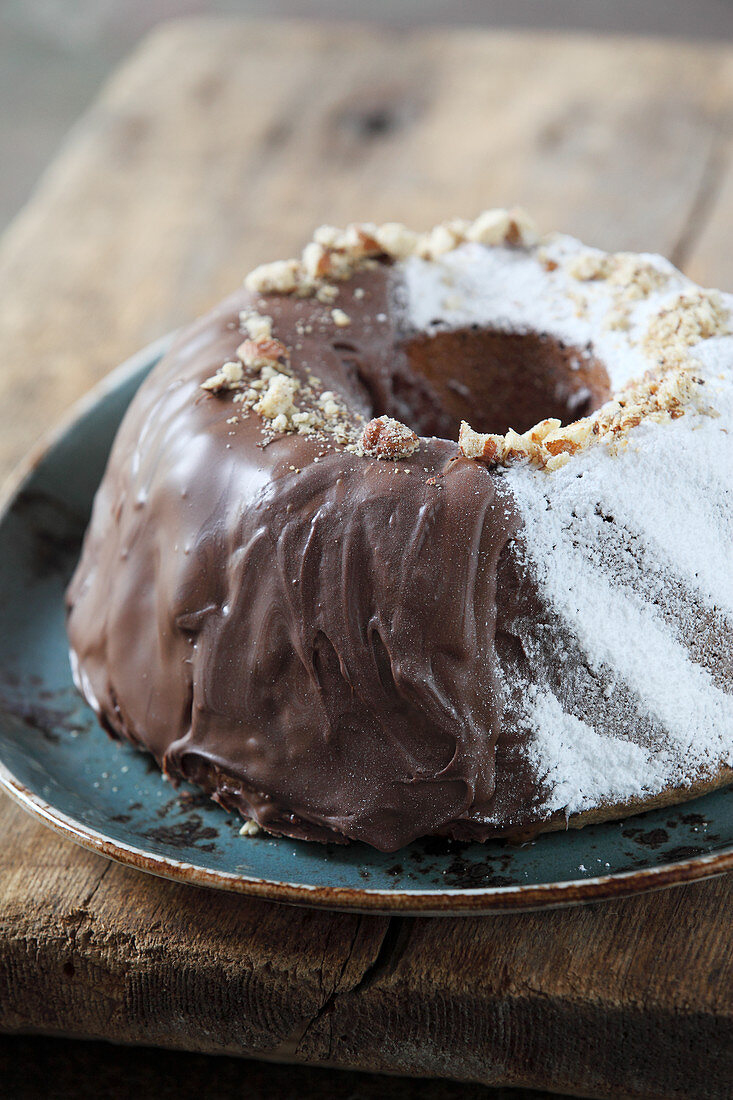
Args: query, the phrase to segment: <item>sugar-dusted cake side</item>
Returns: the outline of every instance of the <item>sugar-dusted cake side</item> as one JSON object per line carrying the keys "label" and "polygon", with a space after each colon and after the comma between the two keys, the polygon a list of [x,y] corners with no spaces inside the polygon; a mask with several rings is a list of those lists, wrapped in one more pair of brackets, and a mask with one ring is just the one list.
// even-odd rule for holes
{"label": "sugar-dusted cake side", "polygon": [[563,236],[538,240],[524,217],[489,211],[473,223],[451,222],[421,238],[400,226],[322,229],[298,261],[270,264],[251,275],[245,288],[184,333],[136,396],[117,437],[68,598],[72,658],[79,686],[109,731],[149,750],[172,778],[186,777],[270,831],[311,839],[359,839],[388,851],[430,832],[470,839],[540,831],[691,795],[730,779],[733,750],[730,548],[732,501],[733,337],[729,336],[730,298],[696,288],[659,257],[602,254]]}

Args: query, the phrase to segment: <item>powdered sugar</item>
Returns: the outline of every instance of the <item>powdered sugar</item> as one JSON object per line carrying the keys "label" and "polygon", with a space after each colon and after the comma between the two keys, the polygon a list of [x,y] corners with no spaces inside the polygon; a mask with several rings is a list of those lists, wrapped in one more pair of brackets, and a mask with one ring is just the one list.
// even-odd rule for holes
{"label": "powdered sugar", "polygon": [[[522,537],[527,566],[551,612],[607,684],[620,683],[652,725],[645,728],[622,715],[615,728],[624,736],[611,736],[571,712],[578,700],[535,686],[525,688],[525,721],[531,733],[530,757],[547,789],[546,811],[578,812],[605,803],[635,799],[715,773],[723,763],[733,767],[733,698],[700,662],[706,645],[692,645],[697,630],[719,630],[723,650],[728,652],[733,606],[733,336],[710,338],[688,349],[714,417],[691,412],[665,423],[643,422],[618,447],[591,447],[551,474],[522,464],[504,472],[524,521]],[[424,332],[477,325],[500,331],[546,333],[583,352],[586,348],[606,367],[613,390],[620,388],[655,365],[650,325],[696,287],[665,260],[655,256],[610,258],[567,237],[555,237],[540,251],[465,245],[429,263],[413,257],[402,266],[407,326]],[[704,625],[697,621],[694,606],[710,609]],[[639,284],[625,284],[629,270],[638,273]],[[723,296],[722,308],[733,311],[733,298]]]}
{"label": "powdered sugar", "polygon": [[[733,697],[717,687],[708,671],[695,662],[683,638],[699,628],[679,602],[690,589],[716,610],[733,609],[733,583],[729,552],[733,527],[733,443],[726,429],[729,419],[688,416],[668,424],[649,424],[639,429],[633,443],[617,455],[602,447],[583,453],[550,477],[524,466],[506,472],[524,521],[523,539],[529,566],[545,599],[586,654],[589,666],[623,682],[638,700],[639,711],[649,715],[663,733],[651,749],[656,759],[656,773],[670,786],[686,784],[699,775],[714,773],[721,763],[733,764]],[[582,797],[585,764],[568,753],[563,791],[575,791],[569,801]],[[615,564],[634,538],[643,545],[648,560],[639,576]],[[655,569],[669,576],[669,601],[674,604],[672,622],[664,614],[665,591],[660,594]],[[566,713],[556,729],[578,728]],[[639,782],[630,792],[640,798],[647,787]],[[628,730],[629,744],[639,737],[632,724]],[[613,800],[615,779],[602,796]],[[534,732],[547,743],[548,733],[537,726]],[[644,573],[652,578],[646,592]]]}
{"label": "powdered sugar", "polygon": [[581,812],[604,803],[616,803],[658,792],[664,786],[664,773],[648,751],[632,742],[599,734],[591,726],[565,711],[553,693],[529,689],[528,719],[536,733],[529,750],[529,758],[547,790],[545,806],[549,812],[564,810],[569,814]]}
{"label": "powdered sugar", "polygon": [[613,389],[641,376],[652,365],[640,345],[651,318],[682,292],[695,286],[662,257],[643,254],[638,258],[660,274],[661,286],[653,288],[647,296],[629,301],[624,331],[609,328],[609,317],[617,308],[618,287],[605,280],[581,281],[570,273],[573,261],[579,257],[605,257],[605,253],[589,249],[573,238],[559,235],[543,247],[541,260],[538,251],[466,244],[432,262],[412,257],[400,266],[399,279],[404,283],[407,325],[420,332],[440,328],[457,329],[475,324],[504,332],[543,332],[582,350],[590,347],[607,368]]}

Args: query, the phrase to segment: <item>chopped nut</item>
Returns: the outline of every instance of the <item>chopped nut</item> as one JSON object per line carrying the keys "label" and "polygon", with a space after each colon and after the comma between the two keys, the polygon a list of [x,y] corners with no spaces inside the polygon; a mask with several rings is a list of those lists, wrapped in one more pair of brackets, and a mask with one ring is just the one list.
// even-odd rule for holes
{"label": "chopped nut", "polygon": [[719,293],[715,291],[697,289],[687,293],[680,293],[672,305],[652,318],[642,344],[643,349],[652,359],[668,367],[683,366],[688,360],[688,349],[704,339],[726,334],[730,331],[730,317]]}
{"label": "chopped nut", "polygon": [[534,226],[527,214],[518,209],[510,211],[497,210],[484,212],[473,223],[458,218],[447,221],[421,236],[399,223],[386,223],[380,227],[370,222],[350,224],[344,231],[332,226],[320,226],[303,251],[301,260],[279,261],[261,266],[247,276],[245,283],[248,289],[264,294],[272,293],[291,294],[303,297],[314,295],[324,303],[332,302],[335,292],[322,280],[347,280],[358,269],[366,270],[377,265],[377,256],[385,255],[395,260],[405,260],[414,255],[434,260],[469,240],[485,244],[505,244],[531,246],[538,238]]}
{"label": "chopped nut", "polygon": [[615,445],[625,442],[626,433],[646,420],[659,420],[675,419],[684,414],[686,406],[711,416],[715,413],[701,401],[700,390],[703,381],[696,377],[689,367],[669,372],[662,368],[655,372],[649,372],[642,382],[630,384],[592,415],[565,426],[555,419],[548,418],[521,435],[511,429],[503,436],[477,433],[463,421],[459,435],[459,446],[463,456],[494,465],[525,461],[550,472],[566,464],[571,455],[599,442]]}
{"label": "chopped nut", "polygon": [[528,248],[535,246],[540,239],[536,224],[530,216],[524,209],[517,207],[509,211],[510,225],[506,239],[507,243]]}
{"label": "chopped nut", "polygon": [[[267,388],[253,408],[264,417],[272,420],[282,414],[286,419],[297,411],[293,404],[293,399],[299,387],[298,381],[282,373],[278,373],[268,381]],[[279,428],[275,430],[285,430],[285,428]]]}
{"label": "chopped nut", "polygon": [[498,246],[505,243],[510,229],[511,222],[509,214],[505,209],[491,209],[483,212],[476,218],[467,231],[466,236],[468,240],[487,246]]}
{"label": "chopped nut", "polygon": [[462,239],[446,224],[441,224],[433,228],[428,234],[424,234],[419,240],[417,249],[418,255],[429,260],[436,259],[442,255],[456,248]]}
{"label": "chopped nut", "polygon": [[237,356],[246,367],[254,368],[270,366],[275,363],[288,361],[288,348],[281,342],[274,339],[253,340],[249,339],[239,345],[236,352]]}
{"label": "chopped nut", "polygon": [[327,419],[331,419],[343,412],[336,400],[336,395],[331,391],[324,391],[320,396],[318,403],[322,410],[324,415]]}
{"label": "chopped nut", "polygon": [[566,266],[566,270],[571,277],[581,281],[593,281],[607,278],[611,269],[611,258],[610,254],[586,251],[573,256]]}
{"label": "chopped nut", "polygon": [[201,388],[213,392],[218,392],[225,389],[232,389],[236,388],[241,384],[243,377],[242,363],[237,362],[226,362],[219,368],[215,374],[207,379],[201,384]]}
{"label": "chopped nut", "polygon": [[402,260],[407,258],[415,253],[419,239],[418,234],[399,223],[386,223],[376,229],[375,238],[382,250],[391,257]]}
{"label": "chopped nut", "polygon": [[316,229],[313,235],[314,242],[329,250],[340,247],[342,243],[343,231],[334,226],[326,225],[322,225]]}
{"label": "chopped nut", "polygon": [[564,427],[560,427],[556,421],[557,426],[545,434],[541,440],[543,447],[553,456],[563,452],[572,454],[585,445],[591,435],[592,427],[590,419],[586,418]]}
{"label": "chopped nut", "polygon": [[258,342],[268,340],[272,335],[272,318],[258,313],[252,310],[245,310],[240,312],[239,317],[241,328],[246,331],[250,339]]}
{"label": "chopped nut", "polygon": [[564,452],[553,456],[545,463],[545,468],[549,473],[560,468],[561,468],[569,462],[570,458],[570,453]]}
{"label": "chopped nut", "polygon": [[540,443],[547,438],[550,433],[560,428],[562,422],[555,418],[547,418],[536,425],[526,433],[532,442]]}
{"label": "chopped nut", "polygon": [[377,226],[373,223],[353,223],[348,226],[343,235],[344,249],[353,255],[359,257],[377,255],[382,251],[376,238]]}
{"label": "chopped nut", "polygon": [[332,318],[337,327],[345,327],[351,324],[351,318],[341,308],[335,308],[331,310]]}
{"label": "chopped nut", "polygon": [[316,292],[316,296],[317,300],[324,304],[331,304],[337,297],[339,292],[338,287],[332,284],[323,284]]}
{"label": "chopped nut", "polygon": [[239,831],[239,835],[251,837],[259,835],[262,831],[261,827],[253,820],[246,820]]}
{"label": "chopped nut", "polygon": [[537,254],[537,260],[547,272],[551,273],[557,270],[560,265],[555,259],[548,254],[547,250],[543,247],[538,249]]}
{"label": "chopped nut", "polygon": [[363,430],[361,440],[361,446],[363,453],[378,459],[391,459],[395,460],[409,456],[417,449],[419,442],[417,435],[405,425],[387,416],[383,416],[368,421]]}
{"label": "chopped nut", "polygon": [[[573,256],[566,264],[567,274],[581,282],[593,282],[604,281],[611,292],[612,304],[604,320],[604,327],[608,330],[624,331],[630,328],[630,309],[633,302],[645,298],[664,287],[669,281],[669,272],[632,253],[604,253],[587,250]],[[588,304],[587,300],[571,292],[568,297],[577,303],[577,316],[585,316]]]}
{"label": "chopped nut", "polygon": [[263,294],[274,293],[286,294],[295,290],[298,284],[298,276],[300,269],[300,263],[295,260],[283,260],[261,265],[253,270],[245,279],[245,286],[250,291]]}
{"label": "chopped nut", "polygon": [[503,437],[497,435],[478,433],[471,428],[464,420],[460,425],[459,440],[459,445],[461,452],[465,457],[482,460],[491,463],[498,461],[499,453],[499,447],[503,445]]}
{"label": "chopped nut", "polygon": [[311,279],[315,280],[328,273],[330,269],[330,260],[329,253],[324,246],[312,240],[304,249],[302,255],[302,268],[306,276]]}

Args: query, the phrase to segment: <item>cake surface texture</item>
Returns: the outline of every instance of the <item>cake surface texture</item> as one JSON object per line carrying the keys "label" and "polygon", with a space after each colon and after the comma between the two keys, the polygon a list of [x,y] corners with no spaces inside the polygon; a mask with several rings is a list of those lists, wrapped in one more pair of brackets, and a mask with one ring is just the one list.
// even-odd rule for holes
{"label": "cake surface texture", "polygon": [[733,296],[698,287],[658,255],[600,252],[558,233],[540,238],[523,212],[496,210],[417,234],[398,224],[320,228],[299,259],[262,265],[233,296],[184,331],[141,386],[118,431],[67,598],[72,667],[77,685],[109,733],[151,752],[168,777],[198,783],[218,802],[272,833],[319,841],[361,841],[390,852],[425,834],[479,840],[581,825],[692,797],[733,779]]}

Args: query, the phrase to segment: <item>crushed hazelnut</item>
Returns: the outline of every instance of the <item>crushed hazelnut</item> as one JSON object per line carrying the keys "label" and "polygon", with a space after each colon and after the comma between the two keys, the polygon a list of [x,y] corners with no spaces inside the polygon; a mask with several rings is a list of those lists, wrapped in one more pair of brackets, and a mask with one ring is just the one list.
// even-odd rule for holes
{"label": "crushed hazelnut", "polygon": [[486,246],[496,246],[504,244],[510,231],[511,219],[508,211],[503,209],[491,209],[483,212],[477,217],[469,228],[466,234],[467,239]]}
{"label": "crushed hazelnut", "polygon": [[688,358],[688,349],[704,339],[726,334],[730,331],[730,319],[719,292],[710,290],[696,289],[689,292],[679,294],[673,304],[653,317],[642,343],[643,350],[652,358],[668,367],[684,365]]}
{"label": "crushed hazelnut", "polygon": [[429,233],[423,235],[419,240],[417,248],[418,255],[425,259],[435,259],[456,248],[460,242],[460,238],[445,224],[435,226]]}
{"label": "crushed hazelnut", "polygon": [[396,259],[405,259],[414,254],[417,248],[419,238],[418,234],[399,223],[386,223],[377,228],[375,234],[376,241],[385,253]]}
{"label": "crushed hazelnut", "polygon": [[511,429],[502,436],[475,432],[466,422],[462,423],[459,435],[459,446],[462,454],[492,466],[524,461],[550,472],[564,466],[572,455],[596,443],[614,444],[623,441],[628,431],[646,420],[661,421],[678,418],[689,408],[711,416],[715,414],[701,399],[702,380],[689,367],[672,371],[662,368],[649,372],[640,383],[633,383],[621,390],[594,414],[565,426],[555,419],[547,419],[520,435]]}
{"label": "crushed hazelnut", "polygon": [[534,223],[523,210],[486,210],[472,222],[456,218],[435,226],[429,233],[419,234],[399,223],[386,223],[380,226],[370,223],[352,223],[343,230],[327,225],[318,228],[304,249],[300,260],[278,261],[260,266],[247,276],[245,284],[249,290],[263,294],[294,294],[301,297],[315,296],[326,304],[334,298],[333,280],[347,280],[358,270],[375,266],[379,256],[401,261],[413,256],[435,259],[469,241],[489,246],[502,245],[533,247],[539,239]]}
{"label": "crushed hazelnut", "polygon": [[338,295],[338,287],[332,284],[323,284],[316,292],[316,296],[317,300],[324,304],[332,304],[336,299]]}
{"label": "crushed hazelnut", "polygon": [[312,241],[304,247],[302,255],[302,270],[309,279],[314,280],[328,273],[330,269],[329,254],[327,249],[316,241]]}
{"label": "crushed hazelnut", "polygon": [[288,349],[280,340],[263,338],[258,340],[249,339],[240,344],[236,352],[237,356],[246,367],[251,368],[263,367],[288,360]]}
{"label": "crushed hazelnut", "polygon": [[218,392],[224,390],[237,388],[241,383],[243,376],[242,363],[233,362],[226,362],[218,369],[216,373],[201,383],[201,388],[213,392]]}
{"label": "crushed hazelnut", "polygon": [[299,262],[295,260],[283,260],[261,265],[248,274],[245,280],[245,287],[252,292],[263,294],[276,293],[289,293],[294,291],[298,284]]}
{"label": "crushed hazelnut", "polygon": [[[575,255],[566,263],[566,271],[571,278],[587,283],[604,281],[611,293],[612,304],[604,320],[604,327],[609,330],[623,331],[630,328],[629,312],[633,302],[649,297],[653,293],[664,288],[669,282],[669,272],[632,253],[601,253],[588,250]],[[572,293],[568,296],[576,302],[578,315],[582,316],[586,312],[588,303],[582,296]]]}
{"label": "crushed hazelnut", "polygon": [[535,222],[524,209],[517,207],[509,211],[510,224],[506,239],[507,244],[528,248],[534,247],[539,243],[540,237]]}
{"label": "crushed hazelnut", "polygon": [[285,431],[288,424],[288,419],[297,411],[292,401],[299,388],[298,380],[282,373],[277,373],[267,382],[267,388],[254,406],[254,410],[270,420],[281,416],[285,418],[284,425],[274,429],[280,431]]}
{"label": "crushed hazelnut", "polygon": [[275,432],[282,433],[287,432],[289,425],[289,421],[288,416],[283,413],[279,413],[271,420],[271,430]]}
{"label": "crushed hazelnut", "polygon": [[251,340],[258,341],[265,341],[272,337],[272,318],[261,314],[253,310],[242,310],[239,315],[240,326],[248,335]]}
{"label": "crushed hazelnut", "polygon": [[380,459],[389,459],[396,460],[407,457],[415,451],[420,443],[416,434],[404,424],[387,416],[382,416],[368,421],[363,430],[361,440],[361,447],[364,454]]}

